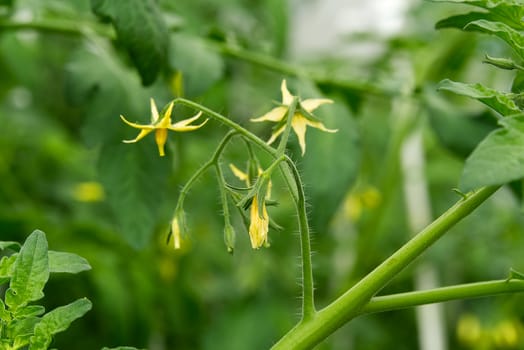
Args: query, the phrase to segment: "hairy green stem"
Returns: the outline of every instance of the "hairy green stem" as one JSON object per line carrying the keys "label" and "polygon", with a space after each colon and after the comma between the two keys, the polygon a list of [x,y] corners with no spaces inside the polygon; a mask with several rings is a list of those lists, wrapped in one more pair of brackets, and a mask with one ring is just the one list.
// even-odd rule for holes
{"label": "hairy green stem", "polygon": [[[276,150],[270,146],[264,141],[249,131],[233,121],[212,110],[193,101],[182,98],[176,98],[173,103],[184,105],[202,112],[232,129],[236,131],[236,132],[252,142],[275,158],[278,157]],[[280,168],[287,186],[295,202],[298,201],[297,186],[293,181],[293,177],[288,167],[283,162]]]}
{"label": "hairy green stem", "polygon": [[232,137],[238,133],[233,130],[226,134],[217,147],[217,148],[211,158],[198,169],[185,184],[180,192],[178,201],[175,209],[175,213],[182,207],[185,197],[197,179],[204,174],[207,169],[217,163],[217,162],[225,147]]}
{"label": "hairy green stem", "polygon": [[388,311],[412,307],[415,306],[468,298],[477,298],[500,294],[518,292],[524,292],[524,280],[518,279],[507,279],[505,280],[500,280],[474,283],[445,287],[428,290],[418,291],[375,297],[370,300],[359,312],[359,314],[365,314]]}
{"label": "hairy green stem", "polygon": [[299,324],[280,339],[273,349],[310,349],[347,322],[359,314],[363,308],[377,292],[381,290],[387,283],[448,231],[452,227],[468,215],[495,192],[500,186],[489,186],[470,193],[464,198],[460,200],[437,219],[409,241],[350,289],[328,306],[316,313],[314,318],[300,322]]}
{"label": "hairy green stem", "polygon": [[281,139],[276,152],[279,155],[284,155],[292,126],[293,117],[294,117],[298,102],[298,97],[294,96],[292,101],[288,108],[285,128],[282,134]]}
{"label": "hairy green stem", "polygon": [[302,322],[309,320],[314,318],[316,313],[314,299],[314,285],[312,265],[311,254],[310,234],[307,216],[304,190],[300,175],[293,161],[287,156],[285,156],[286,161],[291,169],[298,189],[298,200],[296,203],[296,208],[298,213],[301,248],[302,274]]}

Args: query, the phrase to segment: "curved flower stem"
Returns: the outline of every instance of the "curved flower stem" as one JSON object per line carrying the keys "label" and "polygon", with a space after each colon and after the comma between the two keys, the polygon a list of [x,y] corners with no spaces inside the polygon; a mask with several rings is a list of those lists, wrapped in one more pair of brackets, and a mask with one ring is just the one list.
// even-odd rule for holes
{"label": "curved flower stem", "polygon": [[418,291],[375,297],[370,300],[358,313],[359,315],[401,309],[421,305],[460,299],[484,297],[499,294],[518,292],[524,292],[524,280],[518,279],[501,280],[473,283],[439,288],[428,290]]}
{"label": "curved flower stem", "polygon": [[[173,101],[176,104],[180,104],[202,112],[232,129],[242,136],[255,144],[263,150],[275,158],[278,157],[277,151],[255,135],[235,122],[210,109],[195,102],[182,98],[178,98]],[[295,202],[298,202],[298,195],[297,191],[298,184],[294,183],[292,175],[289,168],[285,164],[287,163],[279,163],[281,164],[280,168],[287,186]]]}
{"label": "curved flower stem", "polygon": [[310,349],[360,313],[362,309],[371,299],[380,290],[394,277],[448,231],[452,227],[469,214],[499,189],[500,186],[489,186],[469,193],[428,226],[409,241],[350,289],[326,307],[316,313],[315,317],[301,322],[280,339],[273,349]]}
{"label": "curved flower stem", "polygon": [[296,203],[296,209],[298,213],[301,248],[302,272],[302,322],[312,319],[315,317],[316,312],[314,300],[314,284],[312,266],[310,236],[306,210],[304,189],[301,181],[299,172],[294,163],[288,156],[284,156],[287,163],[291,169],[298,189],[298,200]]}
{"label": "curved flower stem", "polygon": [[217,162],[225,147],[232,137],[238,133],[233,130],[226,134],[217,147],[214,153],[211,158],[198,169],[185,184],[180,192],[179,196],[175,210],[175,214],[182,207],[185,197],[188,193],[192,186],[199,177],[204,174],[207,169],[217,163]]}

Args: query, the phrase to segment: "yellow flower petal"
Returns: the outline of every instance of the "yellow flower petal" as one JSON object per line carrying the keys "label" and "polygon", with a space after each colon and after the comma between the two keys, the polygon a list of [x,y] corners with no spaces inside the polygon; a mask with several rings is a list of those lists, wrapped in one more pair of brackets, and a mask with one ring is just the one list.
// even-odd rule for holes
{"label": "yellow flower petal", "polygon": [[181,236],[179,223],[177,218],[176,218],[172,220],[171,227],[171,231],[173,236],[174,246],[175,249],[180,249],[181,245]]}
{"label": "yellow flower petal", "polygon": [[150,98],[151,114],[151,123],[154,124],[159,120],[159,115],[158,110],[153,98]]}
{"label": "yellow flower petal", "polygon": [[167,129],[163,128],[160,128],[155,130],[155,140],[159,151],[159,155],[162,157],[165,156],[165,150],[164,150],[167,139]]}
{"label": "yellow flower petal", "polygon": [[200,128],[206,124],[208,120],[207,118],[203,123],[196,125],[179,126],[175,126],[176,124],[173,125],[167,128],[168,129],[174,131],[183,132],[192,131]]}
{"label": "yellow flower petal", "polygon": [[134,128],[146,130],[153,130],[155,127],[152,125],[146,125],[129,122],[123,115],[120,115],[120,118],[128,125]]}
{"label": "yellow flower petal", "polygon": [[294,131],[297,136],[302,153],[303,156],[305,153],[306,146],[305,141],[306,127],[308,123],[308,120],[300,114],[298,112],[294,117],[292,121],[292,127]]}
{"label": "yellow flower petal", "polygon": [[338,129],[329,129],[325,127],[323,123],[316,121],[312,121],[308,119],[306,119],[306,121],[307,125],[325,132],[334,133],[338,132]]}
{"label": "yellow flower petal", "polygon": [[323,104],[329,104],[333,103],[333,101],[329,99],[307,99],[305,100],[300,102],[300,104],[307,112],[311,112]]}
{"label": "yellow flower petal", "polygon": [[154,126],[157,128],[162,128],[166,129],[170,127],[171,125],[171,114],[173,106],[173,102],[171,102],[167,108],[166,112],[163,115],[161,120]]}
{"label": "yellow flower petal", "polygon": [[265,204],[262,205],[262,213],[260,214],[258,210],[258,200],[257,196],[255,196],[251,205],[250,216],[251,223],[250,221],[249,233],[251,244],[253,249],[257,249],[264,245],[267,242],[269,225],[269,220],[268,215]]}
{"label": "yellow flower petal", "polygon": [[[242,181],[244,181],[249,182],[249,178],[247,173],[245,173],[239,169],[233,164],[229,164],[229,166],[232,171],[234,175]],[[249,186],[249,183],[248,184]]]}
{"label": "yellow flower petal", "polygon": [[129,140],[123,140],[124,143],[134,143],[140,140],[154,130],[152,129],[144,129],[146,128],[142,129],[135,139]]}
{"label": "yellow flower petal", "polygon": [[285,105],[289,106],[292,102],[293,101],[293,97],[287,88],[286,80],[284,79],[281,84],[282,100],[282,104]]}
{"label": "yellow flower petal", "polygon": [[280,106],[275,108],[274,108],[270,111],[262,116],[257,118],[251,119],[252,122],[256,122],[267,121],[277,122],[281,120],[286,116],[288,109],[288,107],[284,106]]}
{"label": "yellow flower petal", "polygon": [[272,133],[271,137],[270,138],[267,142],[268,145],[272,144],[278,137],[281,133],[282,134],[285,129],[285,125],[284,125]]}

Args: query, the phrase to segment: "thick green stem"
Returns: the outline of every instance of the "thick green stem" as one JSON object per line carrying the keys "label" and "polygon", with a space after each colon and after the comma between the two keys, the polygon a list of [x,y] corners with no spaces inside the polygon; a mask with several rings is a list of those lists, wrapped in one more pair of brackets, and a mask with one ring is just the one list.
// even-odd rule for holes
{"label": "thick green stem", "polygon": [[477,298],[500,294],[518,292],[524,292],[524,280],[518,279],[507,279],[503,280],[473,283],[433,289],[429,290],[419,291],[382,296],[372,298],[359,312],[359,314],[364,314],[388,311],[428,304],[468,298]]}
{"label": "thick green stem", "polygon": [[292,171],[298,190],[298,200],[296,203],[296,208],[298,213],[301,248],[302,274],[302,322],[313,319],[316,313],[314,301],[314,284],[313,277],[309,226],[308,224],[304,191],[298,170],[292,160],[286,156],[286,160]]}
{"label": "thick green stem", "polygon": [[0,30],[12,30],[16,31],[23,30],[31,30],[64,35],[83,36],[88,36],[92,34],[96,34],[111,39],[115,39],[116,35],[111,26],[99,24],[100,23],[82,21],[78,19],[73,20],[53,18],[54,19],[41,19],[24,22],[20,21],[16,21],[0,20]]}
{"label": "thick green stem", "polygon": [[366,305],[375,294],[379,291],[394,277],[429,247],[445,234],[448,230],[469,214],[495,192],[500,186],[490,186],[471,192],[413,238],[349,290],[325,308],[317,313],[314,318],[301,322],[289,332],[275,345],[273,349],[310,349],[336,330],[361,312],[362,307]]}
{"label": "thick green stem", "polygon": [[318,84],[327,85],[368,95],[387,96],[393,96],[397,94],[397,91],[384,89],[384,87],[372,83],[353,80],[341,80],[333,78],[328,75],[321,72],[315,72],[309,69],[292,64],[267,55],[246,50],[237,46],[234,46],[219,42],[211,42],[210,40],[209,45],[215,48],[223,54],[240,60],[291,76],[308,78]]}

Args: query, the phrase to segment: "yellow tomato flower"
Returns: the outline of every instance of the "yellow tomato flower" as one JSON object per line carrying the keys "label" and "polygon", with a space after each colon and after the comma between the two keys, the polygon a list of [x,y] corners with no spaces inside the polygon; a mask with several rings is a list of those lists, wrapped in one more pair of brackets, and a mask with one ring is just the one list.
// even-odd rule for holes
{"label": "yellow tomato flower", "polygon": [[182,132],[193,131],[203,126],[207,121],[207,119],[202,123],[198,125],[188,125],[200,117],[201,112],[190,118],[172,124],[171,117],[172,109],[174,104],[172,101],[168,106],[165,112],[160,119],[158,110],[153,99],[151,97],[151,124],[143,125],[130,122],[122,115],[120,115],[121,119],[127,124],[136,129],[140,129],[140,132],[136,138],[132,140],[124,140],[125,143],[133,143],[140,140],[153,131],[155,131],[155,140],[157,144],[160,156],[164,156],[165,154],[164,148],[166,143],[168,130]]}
{"label": "yellow tomato flower", "polygon": [[253,249],[257,249],[266,244],[268,239],[269,219],[265,204],[265,199],[262,199],[262,211],[260,214],[259,210],[258,195],[255,195],[252,202],[250,212],[250,220],[249,233],[251,244]]}
{"label": "yellow tomato flower", "polygon": [[[333,101],[329,99],[307,99],[303,101],[299,101],[292,119],[291,124],[294,131],[297,136],[302,153],[304,155],[306,148],[305,140],[306,128],[308,126],[327,132],[333,133],[339,131],[335,129],[328,129],[319,121],[311,119],[311,112],[323,104],[333,103]],[[293,97],[287,88],[286,80],[283,80],[281,85],[282,99],[282,105],[275,108],[259,118],[251,119],[254,122],[269,121],[279,123],[267,143],[270,144],[275,141],[278,136],[283,133],[286,125],[286,120],[289,107],[293,100]]]}
{"label": "yellow tomato flower", "polygon": [[[259,201],[258,194],[255,195],[251,204],[250,213],[250,220],[249,233],[251,244],[253,249],[257,249],[268,244],[269,218],[265,204],[265,200],[270,198],[271,188],[271,181],[269,181],[266,188],[261,205],[259,207]],[[234,175],[249,186],[252,185],[248,172],[245,173],[232,164],[229,165]],[[261,168],[258,168],[258,172],[259,176],[263,172]]]}

